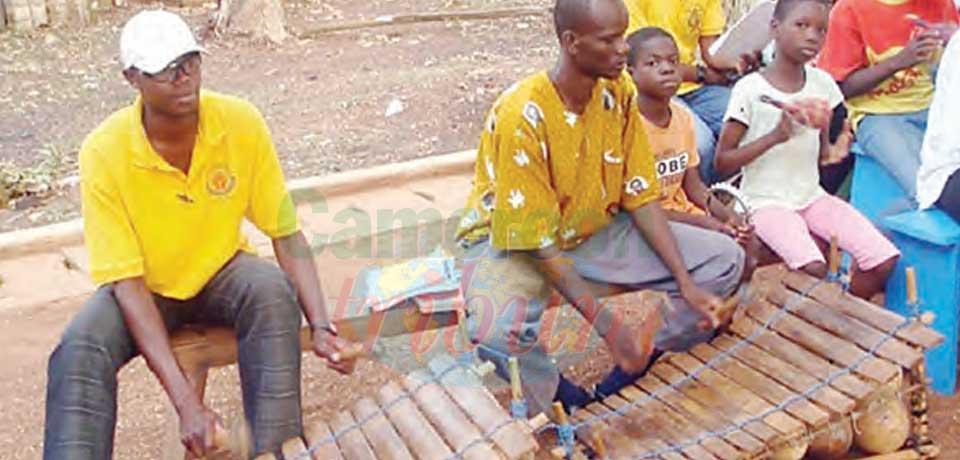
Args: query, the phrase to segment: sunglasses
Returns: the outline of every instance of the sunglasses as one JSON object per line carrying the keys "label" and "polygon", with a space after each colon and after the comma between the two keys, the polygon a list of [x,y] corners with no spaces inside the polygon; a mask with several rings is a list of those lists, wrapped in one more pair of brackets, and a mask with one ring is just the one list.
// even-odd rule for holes
{"label": "sunglasses", "polygon": [[142,74],[154,81],[160,83],[171,83],[177,79],[181,73],[187,76],[195,76],[199,70],[201,62],[201,57],[199,52],[193,52],[185,55],[173,61],[167,67],[160,71],[155,73],[149,73],[141,71]]}

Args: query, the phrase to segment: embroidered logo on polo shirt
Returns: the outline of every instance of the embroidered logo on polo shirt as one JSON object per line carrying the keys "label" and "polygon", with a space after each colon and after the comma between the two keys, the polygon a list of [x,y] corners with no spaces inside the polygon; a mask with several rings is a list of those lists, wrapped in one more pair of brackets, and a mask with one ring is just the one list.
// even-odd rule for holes
{"label": "embroidered logo on polo shirt", "polygon": [[208,171],[206,183],[207,190],[211,195],[218,196],[225,196],[230,194],[234,189],[236,185],[236,178],[226,165],[216,165]]}

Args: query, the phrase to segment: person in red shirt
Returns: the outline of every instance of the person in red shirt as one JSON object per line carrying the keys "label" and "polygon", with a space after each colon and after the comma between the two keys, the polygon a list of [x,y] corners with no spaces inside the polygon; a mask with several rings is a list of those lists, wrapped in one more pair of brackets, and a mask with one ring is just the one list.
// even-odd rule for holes
{"label": "person in red shirt", "polygon": [[839,0],[832,10],[825,43],[816,65],[831,74],[840,85],[856,132],[857,141],[866,154],[874,158],[892,174],[911,199],[916,195],[916,175],[919,164],[919,153],[926,127],[927,111],[933,96],[933,73],[943,45],[954,33],[960,18],[952,0]]}

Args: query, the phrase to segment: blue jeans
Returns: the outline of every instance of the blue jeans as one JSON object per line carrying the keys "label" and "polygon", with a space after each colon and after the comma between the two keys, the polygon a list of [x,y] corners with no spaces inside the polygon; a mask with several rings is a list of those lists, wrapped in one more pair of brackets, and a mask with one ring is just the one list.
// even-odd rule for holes
{"label": "blue jeans", "polygon": [[681,101],[693,111],[698,153],[701,159],[699,168],[702,180],[708,185],[723,179],[715,174],[713,164],[716,148],[716,143],[723,125],[723,119],[727,109],[731,92],[730,88],[723,86],[707,85],[689,93],[680,96]]}
{"label": "blue jeans", "polygon": [[857,140],[865,154],[875,159],[892,175],[911,199],[916,199],[916,179],[920,161],[919,156],[927,124],[928,110],[903,114],[879,115],[868,115],[859,123],[856,134]]}
{"label": "blue jeans", "polygon": [[[277,452],[284,440],[302,434],[300,398],[300,310],[294,290],[282,271],[274,265],[242,251],[229,261],[195,298],[184,301],[154,296],[159,311],[169,332],[187,323],[231,326],[237,331],[238,359],[245,415],[251,428],[256,452]],[[117,409],[117,372],[128,362],[140,353],[124,321],[112,285],[99,288],[72,320],[49,360],[44,437],[44,460],[107,460],[112,458]]]}

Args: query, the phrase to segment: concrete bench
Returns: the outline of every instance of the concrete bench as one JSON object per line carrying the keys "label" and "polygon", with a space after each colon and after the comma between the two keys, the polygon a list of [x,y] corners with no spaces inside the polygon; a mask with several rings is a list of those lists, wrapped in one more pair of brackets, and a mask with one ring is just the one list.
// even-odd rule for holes
{"label": "concrete bench", "polygon": [[956,391],[958,363],[958,326],[960,306],[960,225],[941,210],[911,211],[883,218],[880,225],[890,236],[902,253],[898,266],[888,282],[886,293],[886,307],[901,314],[910,314],[910,306],[906,305],[906,282],[905,267],[911,266],[916,268],[920,308],[925,312],[929,311],[935,314],[933,328],[947,338],[943,344],[927,353],[928,375],[932,378],[934,390],[942,394],[952,394]]}

